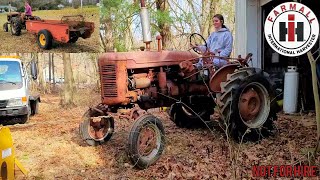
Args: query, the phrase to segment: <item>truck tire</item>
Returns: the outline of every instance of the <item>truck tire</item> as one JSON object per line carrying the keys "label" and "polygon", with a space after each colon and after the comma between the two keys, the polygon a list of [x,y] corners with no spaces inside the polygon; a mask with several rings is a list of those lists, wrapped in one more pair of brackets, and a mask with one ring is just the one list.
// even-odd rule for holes
{"label": "truck tire", "polygon": [[7,22],[3,24],[3,28],[4,32],[8,32],[9,31],[8,22]]}
{"label": "truck tire", "polygon": [[[177,102],[172,105],[170,111],[170,115],[171,119],[178,127],[183,128],[191,128],[207,126],[204,124],[211,124],[210,117],[211,113],[212,114],[210,110],[203,108],[202,110],[198,110],[198,111],[193,108],[191,108],[199,114],[197,115],[187,107],[181,103]],[[200,118],[201,116],[201,120]]]}
{"label": "truck tire", "polygon": [[140,169],[144,169],[155,163],[160,157],[165,147],[165,141],[164,128],[161,121],[156,117],[150,114],[146,114],[136,119],[133,125],[129,134],[129,140],[128,144],[127,153],[130,159],[134,166]]}
{"label": "truck tire", "polygon": [[37,100],[33,100],[35,101],[30,101],[31,115],[34,116],[34,115],[38,114],[39,110],[39,101]]}
{"label": "truck tire", "polygon": [[40,48],[48,50],[52,48],[53,43],[53,39],[52,35],[49,31],[44,29],[44,30],[39,31],[38,35],[37,36],[37,42]]}
{"label": "truck tire", "polygon": [[20,21],[19,17],[12,17],[11,22],[11,34],[16,36],[20,36],[21,34],[22,26],[21,19]]}
{"label": "truck tire", "polygon": [[18,118],[16,119],[18,119],[16,123],[23,124],[24,124],[28,121],[30,116],[29,115],[25,115],[23,116],[22,116]]}
{"label": "truck tire", "polygon": [[11,125],[20,124],[24,124],[28,121],[30,116],[28,115],[21,115],[23,116],[9,117],[0,122],[1,125]]}
{"label": "truck tire", "polygon": [[222,118],[228,127],[228,133],[232,138],[238,142],[245,141],[257,141],[264,137],[270,135],[273,128],[273,123],[277,118],[276,114],[279,109],[275,100],[274,101],[275,93],[271,84],[266,76],[268,75],[261,70],[253,68],[243,68],[236,70],[233,74],[229,74],[226,82],[221,83],[221,93],[217,93],[217,102]]}
{"label": "truck tire", "polygon": [[91,119],[90,115],[90,111],[89,110],[82,116],[83,122],[80,123],[79,127],[79,131],[80,135],[85,142],[89,145],[91,146],[95,146],[103,144],[111,139],[112,136],[114,131],[114,120],[112,117],[108,118],[102,118],[101,121],[104,121],[103,130],[107,130],[102,132],[104,132],[103,137],[97,138],[98,137],[93,137],[92,131],[92,127],[90,123]]}

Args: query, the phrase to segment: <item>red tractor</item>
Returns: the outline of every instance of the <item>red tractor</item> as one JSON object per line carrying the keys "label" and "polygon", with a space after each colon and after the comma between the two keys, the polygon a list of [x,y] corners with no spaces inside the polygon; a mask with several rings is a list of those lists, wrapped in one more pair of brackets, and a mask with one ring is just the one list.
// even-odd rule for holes
{"label": "red tractor", "polygon": [[[213,122],[220,123],[232,138],[237,141],[248,140],[258,140],[268,135],[273,127],[273,123],[277,118],[277,105],[274,100],[275,94],[267,75],[261,69],[249,67],[247,62],[251,59],[252,54],[248,54],[246,58],[228,58],[229,64],[217,70],[210,62],[213,56],[209,54],[198,54],[192,51],[162,51],[160,45],[161,38],[158,38],[158,51],[150,51],[150,41],[145,30],[149,27],[142,21],[144,40],[147,44],[146,51],[115,53],[104,53],[99,59],[99,63],[101,86],[101,95],[102,101],[98,106],[90,108],[83,117],[83,121],[80,125],[80,133],[83,139],[90,145],[99,145],[109,141],[114,131],[114,119],[118,116],[125,117],[133,121],[128,140],[128,156],[135,166],[141,169],[146,168],[158,160],[165,147],[165,134],[161,120],[148,112],[149,108],[170,107],[170,115],[173,122],[179,127],[191,128],[195,125],[207,125]],[[199,69],[192,64],[203,57],[204,65]],[[190,38],[191,45],[193,37],[198,36],[205,42],[202,36],[198,34],[192,34]],[[144,13],[144,3],[142,3],[142,19],[146,19]]]}
{"label": "red tractor", "polygon": [[6,32],[10,31],[9,30],[9,24],[10,26],[10,27],[12,35],[19,36],[21,35],[21,31],[24,29],[26,29],[26,21],[29,20],[36,20],[40,21],[41,19],[40,17],[36,16],[29,16],[29,17],[24,14],[26,13],[16,12],[9,12],[7,16],[7,23],[6,21],[3,25],[3,30]]}

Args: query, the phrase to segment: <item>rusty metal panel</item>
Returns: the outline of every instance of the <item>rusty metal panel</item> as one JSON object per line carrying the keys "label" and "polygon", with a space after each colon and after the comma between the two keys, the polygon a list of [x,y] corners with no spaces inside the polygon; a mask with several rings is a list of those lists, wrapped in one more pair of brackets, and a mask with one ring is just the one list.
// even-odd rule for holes
{"label": "rusty metal panel", "polygon": [[239,65],[235,64],[230,64],[225,66],[224,66],[214,73],[214,74],[211,78],[209,82],[209,84],[210,90],[217,93],[217,92],[221,92],[220,82],[225,82],[227,79],[227,75],[230,74],[234,73],[235,70],[239,68]]}
{"label": "rusty metal panel", "polygon": [[26,27],[27,31],[34,34],[38,34],[38,32],[45,29],[49,31],[52,35],[53,39],[57,41],[67,43],[69,40],[69,27],[67,24],[63,24],[58,20],[43,20],[39,21],[33,20],[27,20],[26,23]]}
{"label": "rusty metal panel", "polygon": [[103,96],[106,97],[117,97],[117,93],[116,82],[117,81],[116,74],[116,65],[114,64],[107,64],[102,66],[101,67],[101,76],[103,84],[102,84],[104,92]]}
{"label": "rusty metal panel", "polygon": [[125,52],[109,53],[105,53],[101,56],[101,60],[106,61],[111,61],[126,60],[127,62],[127,68],[130,69],[144,68],[159,67],[164,66],[179,65],[182,61],[195,59],[199,58],[199,55],[194,53],[190,51],[163,51],[159,52],[145,51],[141,51],[139,52]]}
{"label": "rusty metal panel", "polygon": [[127,96],[128,89],[127,88],[128,83],[127,80],[128,79],[127,74],[126,61],[106,61],[99,59],[99,65],[101,85],[101,89],[102,103],[108,105],[115,105],[126,104],[130,102],[130,100]]}

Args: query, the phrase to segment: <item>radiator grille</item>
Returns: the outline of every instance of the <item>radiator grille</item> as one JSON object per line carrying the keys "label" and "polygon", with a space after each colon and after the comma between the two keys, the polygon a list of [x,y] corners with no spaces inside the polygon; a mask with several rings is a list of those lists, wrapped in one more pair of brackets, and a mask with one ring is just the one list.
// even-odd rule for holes
{"label": "radiator grille", "polygon": [[7,100],[0,100],[0,108],[5,108],[7,105]]}
{"label": "radiator grille", "polygon": [[102,85],[104,97],[117,97],[117,92],[116,79],[117,81],[116,73],[116,69],[115,65],[104,65],[101,67],[102,75]]}

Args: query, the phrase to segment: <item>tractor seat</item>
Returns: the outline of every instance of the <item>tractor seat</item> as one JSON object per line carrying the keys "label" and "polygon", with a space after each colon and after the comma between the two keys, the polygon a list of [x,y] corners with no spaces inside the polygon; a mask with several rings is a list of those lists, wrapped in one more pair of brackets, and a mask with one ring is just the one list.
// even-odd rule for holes
{"label": "tractor seat", "polygon": [[26,18],[25,16],[26,20],[41,20],[41,18],[37,16],[26,16]]}

